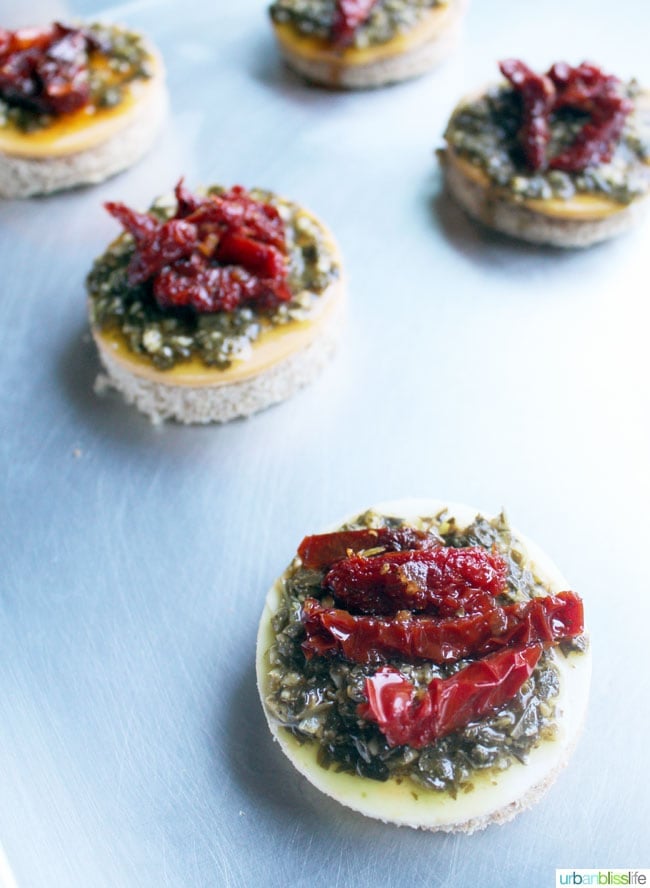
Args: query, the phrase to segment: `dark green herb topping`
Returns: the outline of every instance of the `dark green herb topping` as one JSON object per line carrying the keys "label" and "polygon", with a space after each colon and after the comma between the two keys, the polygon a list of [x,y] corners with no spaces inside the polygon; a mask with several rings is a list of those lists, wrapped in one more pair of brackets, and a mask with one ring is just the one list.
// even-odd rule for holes
{"label": "dark green herb topping", "polygon": [[[426,11],[436,6],[446,5],[449,0],[379,0],[373,8],[368,20],[361,25],[356,32],[354,46],[360,48],[386,43],[400,33],[410,30],[419,22]],[[270,13],[273,20],[278,23],[289,23],[301,34],[318,37],[327,40],[330,36],[334,18],[335,0],[277,0],[270,6]]]}
{"label": "dark green herb topping", "polygon": [[[122,334],[131,351],[147,359],[158,369],[168,369],[195,356],[208,366],[226,369],[235,359],[246,359],[254,342],[269,325],[278,327],[309,318],[321,293],[339,276],[339,267],[323,230],[315,220],[297,205],[261,189],[251,189],[250,194],[253,198],[276,206],[285,224],[289,262],[289,286],[295,298],[269,313],[243,306],[233,311],[199,314],[190,310],[160,309],[147,285],[133,286],[128,285],[126,270],[134,250],[133,238],[127,234],[120,236],[95,263],[87,279],[91,325],[103,331],[116,331]],[[172,218],[174,205],[162,198],[149,211],[163,220]],[[221,194],[225,189],[215,186],[207,190],[207,194]]]}
{"label": "dark green herb topping", "polygon": [[[635,111],[629,115],[621,138],[614,152],[611,162],[572,173],[554,170],[532,172],[526,167],[517,138],[521,122],[521,99],[511,87],[503,86],[493,88],[478,99],[465,103],[454,112],[445,134],[446,141],[454,151],[485,171],[492,183],[519,199],[569,199],[578,194],[602,195],[625,205],[647,193],[650,187],[650,106],[635,81],[625,86],[625,94],[635,102]],[[558,155],[571,144],[588,118],[585,114],[566,108],[554,114],[551,120],[551,140],[548,151],[549,156]]]}
{"label": "dark green herb topping", "polygon": [[[269,653],[270,662],[266,704],[273,717],[301,742],[317,742],[320,765],[379,780],[406,777],[430,789],[456,793],[470,788],[476,772],[491,768],[503,770],[515,760],[526,761],[530,751],[544,739],[554,736],[554,697],[559,693],[559,675],[553,658],[585,647],[584,637],[563,644],[563,654],[544,653],[533,674],[513,700],[496,713],[419,750],[406,746],[390,747],[377,726],[358,717],[357,706],[364,701],[365,678],[375,672],[376,666],[351,664],[340,658],[315,657],[306,662],[301,646],[305,634],[300,617],[303,599],[314,596],[330,606],[321,587],[323,572],[304,569],[296,560],[289,569],[284,585],[282,603],[272,622],[276,640]],[[509,565],[508,590],[503,596],[503,602],[525,601],[550,593],[541,580],[529,569],[522,546],[513,536],[504,514],[490,521],[480,517],[463,530],[446,513],[422,519],[420,528],[439,534],[447,545],[458,547],[477,545],[496,548]],[[463,668],[469,660],[439,667],[429,662],[411,663],[388,661],[422,691],[434,677],[445,678]],[[403,525],[403,521],[368,511],[342,529]]]}

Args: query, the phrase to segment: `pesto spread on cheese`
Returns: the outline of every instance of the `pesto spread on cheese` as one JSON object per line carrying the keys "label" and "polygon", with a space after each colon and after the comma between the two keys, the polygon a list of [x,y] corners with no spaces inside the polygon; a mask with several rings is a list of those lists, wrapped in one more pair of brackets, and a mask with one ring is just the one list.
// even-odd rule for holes
{"label": "pesto spread on cheese", "polygon": [[[140,35],[113,25],[94,23],[78,29],[57,25],[41,31],[26,29],[10,35],[19,45],[11,50],[14,54],[6,59],[6,68],[11,66],[22,73],[9,88],[0,87],[0,126],[11,126],[23,132],[31,132],[47,128],[62,113],[80,110],[93,111],[115,107],[121,103],[130,84],[137,79],[148,79],[152,76],[151,57]],[[43,79],[45,69],[53,81],[50,88]],[[35,44],[30,47],[23,46],[28,40]]]}
{"label": "pesto spread on cheese", "polygon": [[[96,260],[87,280],[91,325],[100,331],[118,332],[133,353],[143,358],[156,368],[165,370],[194,357],[211,367],[226,369],[236,360],[246,360],[255,342],[265,330],[309,319],[321,295],[340,274],[338,263],[323,229],[314,218],[296,204],[261,189],[250,189],[250,197],[276,208],[284,224],[288,269],[288,284],[293,298],[272,309],[263,309],[244,305],[229,311],[199,313],[187,308],[160,308],[148,285],[129,285],[127,271],[135,250],[133,237],[125,232]],[[155,202],[149,212],[162,222],[173,218],[175,202],[167,198]],[[226,189],[214,186],[206,190],[206,195],[223,195]]]}
{"label": "pesto spread on cheese", "polygon": [[[599,195],[625,205],[650,191],[650,104],[634,80],[624,87],[625,94],[635,103],[635,109],[628,117],[610,161],[575,172],[552,170],[531,171],[525,164],[517,137],[521,122],[521,104],[515,90],[505,85],[495,87],[476,99],[462,103],[453,114],[444,137],[452,150],[484,171],[494,185],[505,190],[515,199],[569,199],[577,195]],[[571,108],[564,108],[551,116],[549,155],[557,155],[570,146],[588,119],[587,115]]]}
{"label": "pesto spread on cheese", "polygon": [[[359,49],[386,43],[399,34],[407,31],[417,25],[427,11],[434,7],[447,5],[450,0],[378,0],[367,19],[356,31],[353,45]],[[334,19],[335,0],[277,0],[270,7],[271,18],[278,24],[289,23],[301,34],[328,40],[331,32]]]}
{"label": "pesto spread on cheese", "polygon": [[[555,734],[555,699],[559,691],[559,674],[554,659],[585,648],[585,636],[562,642],[558,649],[544,652],[532,674],[513,698],[493,714],[475,721],[423,748],[390,745],[376,724],[359,716],[357,707],[364,702],[365,679],[376,671],[376,664],[351,663],[340,656],[305,658],[301,645],[306,635],[300,612],[305,598],[318,598],[327,608],[332,604],[322,586],[323,571],[305,569],[297,558],[283,576],[281,602],[271,622],[276,641],[270,649],[265,699],[269,715],[300,742],[317,744],[320,765],[378,780],[409,778],[425,788],[454,794],[470,790],[476,773],[508,768],[514,761],[524,762],[533,748]],[[522,603],[551,594],[529,564],[523,546],[512,533],[504,514],[490,521],[478,516],[471,525],[461,529],[445,510],[437,515],[419,519],[414,526],[438,537],[445,545],[457,548],[479,546],[498,553],[507,562],[508,576],[503,602]],[[388,659],[387,664],[394,667],[423,693],[432,679],[448,677],[469,664],[470,659],[438,666],[431,662]],[[345,526],[343,530],[406,526],[404,521],[369,511]]]}

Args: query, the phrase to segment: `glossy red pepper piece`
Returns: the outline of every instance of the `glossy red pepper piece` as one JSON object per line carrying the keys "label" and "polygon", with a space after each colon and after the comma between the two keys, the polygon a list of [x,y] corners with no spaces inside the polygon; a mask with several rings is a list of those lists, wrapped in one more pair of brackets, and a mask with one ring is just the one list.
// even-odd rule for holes
{"label": "glossy red pepper piece", "polygon": [[305,537],[298,548],[298,554],[305,568],[320,570],[329,568],[336,562],[355,553],[378,548],[388,551],[419,550],[441,545],[440,540],[432,535],[409,527],[394,528],[382,527],[375,529],[365,529],[318,534]]}
{"label": "glossy red pepper piece", "polygon": [[128,281],[132,286],[149,284],[161,309],[190,308],[199,313],[233,310],[242,305],[250,304],[269,310],[293,298],[288,283],[288,265],[284,223],[275,207],[253,199],[239,186],[221,194],[199,198],[188,191],[181,180],[176,187],[177,210],[173,217],[164,223],[150,214],[138,213],[119,203],[106,203],[106,208],[134,238],[135,249],[127,269]]}
{"label": "glossy red pepper piece", "polygon": [[393,614],[403,609],[436,614],[441,617],[483,611],[493,606],[495,597],[506,588],[507,564],[500,556],[479,546],[460,548],[442,546],[418,551],[391,552],[374,557],[352,556],[335,564],[323,579],[323,587],[331,591],[335,598],[351,611],[373,614]]}
{"label": "glossy red pepper piece", "polygon": [[354,616],[344,610],[323,607],[316,599],[305,599],[301,616],[307,634],[302,646],[306,657],[336,655],[356,663],[370,663],[394,657],[410,660],[424,659],[440,664],[470,657],[480,657],[504,647],[527,646],[536,643],[551,644],[580,635],[584,630],[583,606],[580,598],[573,592],[563,592],[558,595],[535,599],[523,604],[512,604],[460,619],[438,620],[428,617],[414,617],[410,614],[390,619],[371,616]]}
{"label": "glossy red pepper piece", "polygon": [[446,679],[433,679],[422,697],[417,698],[415,686],[393,667],[384,667],[373,676],[366,679],[365,691],[369,703],[359,705],[358,712],[361,717],[376,723],[391,747],[407,745],[417,750],[498,710],[515,696],[532,673],[542,653],[542,644],[521,648],[507,648],[473,663]]}
{"label": "glossy red pepper piece", "polygon": [[352,44],[357,30],[368,18],[378,0],[337,0],[335,8],[334,17],[331,34],[332,42],[338,47],[343,48]]}

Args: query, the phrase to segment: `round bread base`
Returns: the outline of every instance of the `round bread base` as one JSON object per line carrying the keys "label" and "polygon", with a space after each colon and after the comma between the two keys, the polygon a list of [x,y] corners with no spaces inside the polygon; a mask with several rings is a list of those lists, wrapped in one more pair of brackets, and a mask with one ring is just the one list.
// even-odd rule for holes
{"label": "round bread base", "polygon": [[[564,655],[556,648],[553,653],[560,676],[560,693],[555,699],[557,734],[552,740],[545,740],[532,750],[526,765],[515,760],[507,770],[476,772],[470,792],[460,791],[455,798],[449,794],[427,789],[407,779],[381,782],[324,768],[317,761],[317,743],[300,743],[274,720],[265,705],[268,652],[274,641],[271,620],[281,601],[284,577],[280,577],[269,592],[258,632],[256,661],[258,688],[271,733],[291,762],[314,786],[337,801],[367,816],[397,825],[434,831],[471,833],[494,823],[505,823],[537,802],[551,785],[567,762],[579,736],[585,718],[591,673],[591,652]],[[474,521],[477,511],[468,507],[429,500],[412,499],[381,504],[372,508],[381,514],[398,517],[413,521],[420,517],[435,515],[446,507],[462,527]],[[513,531],[525,547],[530,560],[554,593],[568,589],[568,585],[552,561],[533,543],[517,532]]]}
{"label": "round bread base", "polygon": [[357,64],[345,59],[345,51],[341,52],[321,53],[322,57],[314,57],[300,50],[299,40],[293,46],[279,39],[280,52],[290,68],[310,82],[336,89],[358,89],[375,88],[417,77],[443,62],[453,51],[459,42],[467,0],[450,0],[454,8],[450,9],[445,25],[432,36],[421,41],[415,41],[401,52],[394,52],[389,41],[384,53],[381,46],[376,47],[371,60]]}
{"label": "round bread base", "polygon": [[39,158],[28,158],[0,153],[0,198],[23,198],[50,193],[79,186],[99,183],[133,165],[152,148],[167,112],[168,98],[162,80],[157,87],[154,83],[141,102],[137,114],[130,116],[122,129],[103,142],[93,147],[67,155]]}
{"label": "round bread base", "polygon": [[511,200],[498,189],[467,176],[460,165],[455,162],[452,150],[446,149],[440,153],[446,186],[451,194],[470,217],[489,228],[514,238],[534,244],[564,248],[581,248],[591,246],[619,235],[634,227],[647,212],[648,198],[640,198],[601,218],[571,218],[545,214],[526,205]]}
{"label": "round bread base", "polygon": [[[305,347],[252,377],[230,383],[218,381],[213,385],[190,386],[166,383],[164,370],[159,372],[160,380],[137,375],[132,369],[114,356],[98,334],[94,334],[99,350],[100,359],[108,374],[98,377],[95,388],[100,393],[109,386],[121,392],[127,402],[134,405],[156,423],[169,419],[186,424],[224,423],[239,417],[245,417],[289,398],[316,378],[334,354],[339,336],[333,323],[322,329],[316,338]],[[213,370],[216,378],[223,371]]]}

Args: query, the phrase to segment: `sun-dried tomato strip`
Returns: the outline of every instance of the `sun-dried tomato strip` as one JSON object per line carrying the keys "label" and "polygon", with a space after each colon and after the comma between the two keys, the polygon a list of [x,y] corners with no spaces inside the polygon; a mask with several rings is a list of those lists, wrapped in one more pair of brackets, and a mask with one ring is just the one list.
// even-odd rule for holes
{"label": "sun-dried tomato strip", "polygon": [[138,213],[119,203],[106,203],[106,208],[134,238],[135,248],[127,269],[128,280],[131,286],[150,284],[154,296],[161,308],[191,308],[198,312],[231,311],[242,305],[252,304],[261,309],[272,309],[292,298],[288,283],[288,268],[285,226],[276,207],[254,199],[243,188],[235,187],[225,193],[199,197],[188,191],[181,178],[175,189],[177,204],[175,216],[164,222],[150,214]]}
{"label": "sun-dried tomato strip", "polygon": [[11,32],[0,28],[0,97],[9,102],[24,106],[46,114],[59,115],[77,110],[87,105],[90,99],[89,52],[98,47],[85,31],[56,23],[46,28],[26,28]]}
{"label": "sun-dried tomato strip", "polygon": [[382,527],[375,529],[364,529],[349,531],[339,531],[308,536],[303,539],[298,549],[298,554],[306,569],[327,569],[336,562],[352,554],[365,550],[380,549],[388,551],[418,550],[440,545],[440,540],[431,534],[408,527],[394,528]]}
{"label": "sun-dried tomato strip", "polygon": [[307,634],[302,646],[307,658],[337,655],[356,663],[370,663],[395,657],[411,660],[425,659],[440,664],[470,657],[480,657],[506,646],[525,646],[536,643],[552,644],[580,635],[584,629],[582,600],[574,592],[564,592],[557,595],[492,609],[483,613],[457,619],[439,620],[428,617],[413,617],[410,613],[393,619],[370,616],[354,616],[344,610],[324,607],[315,599],[305,599],[301,617]]}
{"label": "sun-dried tomato strip", "polygon": [[[286,239],[285,226],[277,208],[270,204],[255,200],[240,186],[236,186],[220,195],[213,195],[200,199],[189,214],[191,221],[195,223],[205,232],[213,230],[220,232],[224,230],[239,232],[281,250],[285,249]],[[188,200],[186,191],[183,195],[185,207]]]}
{"label": "sun-dried tomato strip", "polygon": [[189,258],[195,248],[197,237],[197,228],[183,220],[173,219],[163,223],[148,214],[135,211],[120,202],[105,202],[104,207],[134,238],[136,248],[127,267],[127,278],[130,285],[134,286],[152,280],[162,273],[163,269],[180,259]]}
{"label": "sun-dried tomato strip", "polygon": [[543,169],[546,164],[546,152],[550,137],[549,117],[555,96],[555,90],[551,81],[547,76],[537,74],[520,60],[509,59],[501,62],[499,66],[502,73],[510,82],[522,98],[522,123],[518,136],[519,141],[528,164],[532,169]]}
{"label": "sun-dried tomato strip", "polygon": [[[633,109],[633,103],[622,94],[620,81],[616,77],[604,74],[597,66],[586,63],[573,67],[563,62],[555,63],[545,75],[539,75],[519,60],[511,59],[500,62],[500,69],[522,98],[522,125],[517,136],[527,164],[531,170],[553,169],[576,172],[611,160],[617,142],[621,137],[627,117]],[[567,108],[589,115],[589,119],[584,125],[571,145],[559,154],[549,158],[547,154],[551,135],[551,114]]]}
{"label": "sun-dried tomato strip", "polygon": [[507,564],[500,556],[481,547],[441,547],[416,551],[391,552],[373,557],[353,556],[339,562],[328,572],[323,581],[323,587],[331,591],[335,598],[351,611],[373,614],[393,614],[403,609],[436,614],[441,617],[483,611],[493,606],[495,596],[505,589],[507,576]]}
{"label": "sun-dried tomato strip", "polygon": [[378,0],[337,0],[335,9],[331,35],[334,45],[343,48],[352,44],[357,30],[368,18]]}
{"label": "sun-dried tomato strip", "polygon": [[137,245],[146,244],[154,235],[161,223],[149,214],[135,211],[120,202],[106,202],[104,205],[105,209],[116,219],[120,222],[124,229],[132,235]]}
{"label": "sun-dried tomato strip", "polygon": [[550,159],[549,164],[550,168],[569,172],[582,170],[611,160],[615,146],[623,131],[627,117],[633,109],[633,102],[620,94],[620,83],[617,78],[605,75],[595,66],[584,63],[576,68],[557,62],[548,73],[557,90],[555,108],[572,107],[588,112],[592,118],[583,127],[571,146],[562,153]]}
{"label": "sun-dried tomato strip", "polygon": [[391,746],[407,745],[413,748],[421,748],[499,709],[516,695],[535,667],[543,650],[542,644],[521,648],[507,648],[469,665],[447,679],[432,679],[423,697],[417,698],[415,686],[393,667],[384,667],[373,676],[366,679],[365,688],[368,703],[359,705],[358,712],[360,716],[377,724]]}
{"label": "sun-dried tomato strip", "polygon": [[279,250],[272,245],[263,243],[243,234],[227,230],[221,237],[216,248],[215,256],[218,261],[224,264],[240,265],[252,273],[264,278],[273,278],[284,273],[285,265],[285,258]]}

